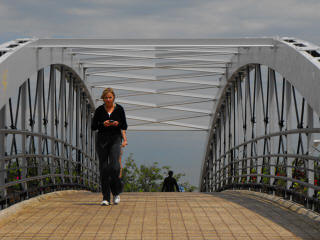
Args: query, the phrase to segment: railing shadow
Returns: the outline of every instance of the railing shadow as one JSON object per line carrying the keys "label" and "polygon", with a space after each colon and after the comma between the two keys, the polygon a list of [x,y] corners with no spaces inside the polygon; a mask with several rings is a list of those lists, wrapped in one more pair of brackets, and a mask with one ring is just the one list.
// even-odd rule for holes
{"label": "railing shadow", "polygon": [[[280,205],[276,203],[258,196],[249,194],[236,192],[231,190],[226,191],[222,192],[206,193],[218,198],[221,198],[225,200],[239,205],[269,220],[286,229],[292,233],[296,236],[305,239],[316,239],[319,237],[320,227],[320,222],[312,219],[310,217],[300,214],[289,209],[285,208]],[[307,233],[311,236],[306,236],[305,232],[300,230],[305,226],[311,228],[311,232]],[[305,208],[302,205],[301,208]]]}

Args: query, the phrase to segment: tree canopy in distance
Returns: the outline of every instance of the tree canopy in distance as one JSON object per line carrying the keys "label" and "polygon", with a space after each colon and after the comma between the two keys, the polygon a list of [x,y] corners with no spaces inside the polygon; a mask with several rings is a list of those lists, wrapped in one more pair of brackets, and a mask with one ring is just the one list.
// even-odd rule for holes
{"label": "tree canopy in distance", "polygon": [[[122,176],[124,183],[124,192],[161,192],[162,185],[164,178],[168,176],[168,171],[172,168],[169,166],[159,166],[159,162],[155,162],[148,166],[143,164],[139,166],[135,163],[132,152],[125,161],[123,169],[123,176]],[[180,182],[185,175],[185,173],[176,173],[173,177],[177,180],[179,187],[183,187],[184,191],[188,192],[192,192],[197,188],[187,182]]]}

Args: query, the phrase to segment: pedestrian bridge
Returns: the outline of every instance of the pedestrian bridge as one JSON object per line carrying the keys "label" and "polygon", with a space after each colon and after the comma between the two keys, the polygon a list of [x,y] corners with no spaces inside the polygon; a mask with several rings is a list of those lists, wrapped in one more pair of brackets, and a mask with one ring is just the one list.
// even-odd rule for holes
{"label": "pedestrian bridge", "polygon": [[[0,45],[0,204],[2,209],[12,204],[46,192],[68,189],[85,189],[95,192],[100,191],[98,165],[94,148],[95,138],[90,128],[92,114],[100,99],[101,89],[109,86],[115,88],[117,95],[116,101],[125,107],[130,131],[191,131],[207,131],[206,150],[198,159],[201,173],[199,188],[201,192],[218,192],[228,189],[252,189],[279,196],[298,202],[319,212],[320,173],[319,158],[320,128],[319,124],[320,104],[320,47],[308,42],[293,38],[245,38],[240,39],[34,39],[18,39]],[[124,204],[134,198],[124,196]],[[194,199],[210,195],[191,195]],[[99,208],[90,204],[82,207]],[[65,202],[73,203],[66,198]]]}
{"label": "pedestrian bridge", "polygon": [[305,211],[301,206],[294,207],[292,202],[287,205],[281,203],[278,198],[269,199],[260,193],[253,194],[248,191],[228,191],[207,194],[201,193],[122,193],[120,205],[100,206],[101,194],[85,191],[67,191],[50,193],[34,199],[22,202],[0,212],[0,239],[7,239],[115,239],[241,239],[319,239],[320,233],[320,215]]}

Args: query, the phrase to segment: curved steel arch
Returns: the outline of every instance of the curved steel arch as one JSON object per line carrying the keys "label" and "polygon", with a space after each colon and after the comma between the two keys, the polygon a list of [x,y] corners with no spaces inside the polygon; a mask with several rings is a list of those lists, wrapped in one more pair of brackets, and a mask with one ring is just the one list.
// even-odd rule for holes
{"label": "curved steel arch", "polygon": [[1,45],[0,68],[1,78],[0,101],[0,204],[3,208],[15,198],[25,199],[37,192],[41,192],[59,188],[86,188],[94,191],[99,189],[99,181],[98,164],[95,158],[94,143],[94,136],[90,130],[91,114],[95,107],[90,93],[83,79],[83,68],[73,60],[73,56],[67,53],[64,48],[42,48],[37,46],[37,39],[24,39],[14,41]]}
{"label": "curved steel arch", "polygon": [[38,39],[21,39],[0,45],[2,53],[0,56],[0,74],[1,78],[0,97],[0,110],[12,95],[16,94],[17,90],[28,77],[42,69],[51,65],[63,65],[68,67],[68,69],[81,84],[81,86],[86,94],[89,102],[92,107],[94,106],[94,102],[91,97],[91,95],[86,84],[83,80],[83,69],[81,65],[73,59],[73,55],[67,53],[65,48],[44,48],[38,46]]}
{"label": "curved steel arch", "polygon": [[[245,152],[252,157],[239,157],[240,147],[247,147],[262,140],[269,143],[276,140],[269,140],[277,136],[285,136],[288,145],[292,144],[292,135],[298,134],[300,143],[301,135],[305,134],[307,139],[308,156],[313,150],[312,141],[319,130],[314,128],[314,114],[320,115],[320,98],[319,94],[320,70],[320,48],[305,41],[289,38],[276,40],[274,46],[270,47],[252,48],[243,49],[233,60],[223,78],[224,86],[218,94],[219,100],[213,109],[214,114],[211,120],[211,128],[208,138],[206,153],[202,165],[202,170],[199,185],[202,191],[219,191],[226,188],[248,186],[261,188],[261,182],[265,176],[270,180],[269,189],[275,189],[274,182],[275,178],[286,181],[286,192],[294,192],[294,188],[300,184],[308,188],[308,193],[305,197],[312,201],[318,202],[316,192],[320,190],[315,183],[315,168],[319,163],[319,157],[307,156],[301,156],[308,166],[305,173],[308,179],[304,182],[294,177],[291,172],[297,169],[290,165],[295,159],[299,158],[298,154],[290,153],[288,146],[284,154],[273,154],[269,153],[265,155]],[[233,110],[242,111],[238,97],[241,82],[250,82],[250,71],[254,68],[255,84],[252,91],[257,95],[262,94],[262,82],[256,87],[257,82],[261,81],[261,70],[260,65],[268,66],[268,87],[271,80],[269,74],[274,75],[272,81],[275,81],[275,71],[282,75],[286,88],[283,87],[286,107],[285,112],[287,116],[285,129],[280,127],[276,132],[275,126],[269,130],[264,122],[269,121],[270,116],[266,116],[264,107],[263,98],[251,97],[243,101],[254,101],[253,108],[255,108],[256,101],[260,100],[260,112],[262,116],[258,117],[259,123],[252,119],[252,136],[243,137],[246,141],[235,140],[228,147],[225,142],[230,140],[227,136],[221,138],[225,141],[221,144],[226,147],[220,157],[216,155],[218,150],[215,141],[221,137],[217,136],[221,131],[226,134],[235,135],[239,133],[221,130],[221,126],[229,125],[222,121],[239,121],[241,123],[229,124],[230,130],[242,131],[238,125],[243,124],[244,129],[248,126],[248,122],[244,123],[238,113],[232,114],[228,112]],[[296,97],[296,90],[302,95],[303,103],[306,102],[308,113],[306,129],[302,121],[296,126],[292,126],[291,112],[295,103],[297,118],[298,116]],[[276,177],[274,162],[268,163],[272,173],[262,175],[261,159],[280,157],[285,157],[286,172],[285,177]],[[246,166],[247,174],[231,172],[227,169],[242,166],[249,158],[259,163],[254,171],[259,170],[254,175],[251,171],[253,167]],[[231,181],[216,179],[219,174],[230,175]],[[257,130],[255,124],[266,129],[265,133]],[[230,159],[236,162],[231,166],[224,166]],[[244,183],[238,180],[243,176],[247,179]],[[252,178],[258,178],[256,182],[252,185]],[[267,99],[268,103],[275,104],[275,100],[271,101]],[[272,92],[274,98],[277,89]],[[250,112],[252,107],[249,102]],[[259,131],[262,135],[256,135]],[[268,98],[271,93],[267,92]],[[250,83],[248,90],[250,93]],[[242,130],[243,135],[246,130]]]}
{"label": "curved steel arch", "polygon": [[[80,86],[81,90],[85,97],[84,105],[88,104],[92,110],[96,102],[94,90],[110,85],[120,92],[118,100],[121,104],[127,104],[128,116],[133,130],[159,130],[208,131],[208,137],[205,157],[202,163],[200,183],[201,190],[212,190],[212,180],[208,181],[208,173],[213,174],[209,156],[212,151],[212,140],[215,133],[214,129],[221,114],[221,110],[226,104],[227,99],[235,92],[235,82],[241,82],[254,68],[258,73],[260,64],[269,67],[271,72],[278,72],[296,89],[302,94],[309,106],[308,111],[319,115],[320,109],[318,93],[320,89],[320,85],[315,84],[320,78],[319,47],[306,42],[294,39],[262,38],[238,39],[135,39],[129,40],[117,39],[22,39],[0,45],[0,110],[8,103],[10,97],[15,95],[18,89],[31,74],[41,71],[44,67],[49,66],[53,69],[59,69],[63,66],[69,66],[65,68]],[[210,109],[198,109],[203,102],[212,104]],[[17,132],[1,129],[2,133],[15,135]],[[105,81],[99,82],[92,79],[96,77],[103,77]],[[194,124],[198,119],[206,119],[203,124]],[[0,128],[4,127],[4,119],[0,119]],[[286,132],[279,135],[289,135],[294,133]],[[214,93],[208,94],[213,89],[218,90]],[[51,136],[40,136],[47,139]],[[306,129],[303,134],[310,133]],[[20,130],[20,134],[28,134]],[[52,139],[59,143],[60,139]],[[318,189],[314,185],[311,189]],[[89,110],[87,118],[91,115]]]}
{"label": "curved steel arch", "polygon": [[228,70],[227,76],[231,77],[238,72],[239,69],[249,64],[258,64],[265,65],[273,69],[280,74],[286,79],[304,96],[311,107],[320,115],[320,99],[319,95],[320,87],[320,75],[320,60],[319,62],[320,53],[319,55],[320,47],[300,40],[286,39],[288,41],[282,40],[278,40],[273,47],[267,48],[266,47],[260,48],[250,48],[246,51],[240,53],[238,58],[233,60],[233,64]]}

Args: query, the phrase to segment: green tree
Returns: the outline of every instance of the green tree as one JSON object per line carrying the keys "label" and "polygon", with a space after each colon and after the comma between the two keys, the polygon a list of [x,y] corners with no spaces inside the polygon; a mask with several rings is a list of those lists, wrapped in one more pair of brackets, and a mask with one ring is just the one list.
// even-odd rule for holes
{"label": "green tree", "polygon": [[139,191],[139,188],[137,180],[137,176],[139,176],[140,175],[139,170],[133,158],[133,154],[130,154],[126,160],[123,169],[123,175],[124,187],[124,191],[129,192],[135,192]]}
{"label": "green tree", "polygon": [[[158,162],[154,162],[151,166],[141,165],[138,167],[133,158],[133,154],[130,154],[128,158],[126,159],[124,165],[123,170],[124,192],[157,192],[161,191],[163,179],[167,176],[170,166],[164,166],[160,167]],[[185,188],[185,191],[193,192],[196,188],[187,182],[184,182],[179,184]],[[183,173],[178,173],[174,175],[178,183],[180,182],[181,178],[186,175]]]}
{"label": "green tree", "polygon": [[162,173],[162,169],[158,167],[158,164],[159,163],[155,162],[150,166],[141,165],[139,171],[138,183],[140,187],[140,189],[144,192],[153,192],[160,191],[160,186],[159,182],[163,179]]}

